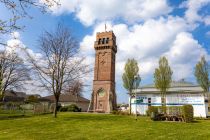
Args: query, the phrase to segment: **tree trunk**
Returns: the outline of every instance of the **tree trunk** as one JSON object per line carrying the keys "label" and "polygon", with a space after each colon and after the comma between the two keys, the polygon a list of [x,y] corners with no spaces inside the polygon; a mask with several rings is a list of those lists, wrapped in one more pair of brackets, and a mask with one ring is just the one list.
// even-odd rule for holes
{"label": "tree trunk", "polygon": [[4,97],[3,92],[4,91],[0,91],[0,102],[3,102]]}
{"label": "tree trunk", "polygon": [[54,112],[54,118],[57,118],[57,113],[58,103],[58,99],[55,99],[55,103]]}
{"label": "tree trunk", "polygon": [[162,94],[161,99],[162,111],[165,115],[166,113],[166,99],[165,95],[167,94],[163,93]]}
{"label": "tree trunk", "polygon": [[3,102],[3,97],[4,96],[0,95],[0,102]]}
{"label": "tree trunk", "polygon": [[129,106],[129,114],[131,114],[131,97],[130,95]]}

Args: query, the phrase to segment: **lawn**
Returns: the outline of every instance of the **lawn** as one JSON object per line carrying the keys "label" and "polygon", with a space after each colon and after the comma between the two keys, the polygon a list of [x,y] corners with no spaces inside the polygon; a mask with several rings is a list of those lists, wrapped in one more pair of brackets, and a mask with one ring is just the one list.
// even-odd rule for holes
{"label": "lawn", "polygon": [[53,118],[51,114],[46,115],[23,117],[25,118],[18,118],[0,119],[0,139],[13,140],[43,140],[50,139],[65,140],[75,139],[82,140],[89,139],[93,140],[94,139],[98,140],[103,139],[109,140],[113,139],[117,140],[118,139],[137,140],[141,139],[145,140],[146,139],[181,139],[179,140],[188,139],[186,140],[193,139],[199,140],[201,139],[205,140],[210,139],[210,120],[204,120],[196,121],[193,123],[167,122],[152,122],[149,118],[145,117],[138,117],[138,120],[136,122],[133,116],[120,116],[104,114],[97,114],[75,113],[59,113],[57,118]]}

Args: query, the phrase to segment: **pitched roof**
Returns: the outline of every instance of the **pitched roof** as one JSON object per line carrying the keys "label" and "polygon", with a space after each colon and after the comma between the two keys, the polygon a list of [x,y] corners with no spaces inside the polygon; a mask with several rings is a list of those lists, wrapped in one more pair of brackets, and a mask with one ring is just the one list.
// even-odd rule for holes
{"label": "pitched roof", "polygon": [[[89,100],[83,97],[79,96],[77,97],[76,95],[68,94],[61,94],[59,100],[59,102],[89,102]],[[53,102],[55,101],[54,95],[49,95],[51,96],[48,96],[40,98],[41,99],[47,99]]]}
{"label": "pitched roof", "polygon": [[5,96],[16,97],[20,97],[25,98],[26,97],[26,93],[22,92],[19,92],[11,90],[6,90],[5,92]]}
{"label": "pitched roof", "polygon": [[[185,80],[182,80],[178,81],[174,81],[172,82],[170,87],[167,92],[168,93],[199,93],[197,92],[202,93],[203,91],[203,89],[198,85],[192,84],[194,83],[186,82]],[[149,84],[151,85],[147,85],[143,86],[136,90],[138,94],[139,93],[160,93],[160,90],[156,88],[154,84]]]}
{"label": "pitched roof", "polygon": [[[196,87],[200,85],[196,85],[190,82],[188,82],[184,80],[179,80],[181,81],[172,81],[171,84],[171,88],[176,87]],[[155,85],[153,84],[149,84],[147,85],[140,87],[142,88],[155,88]]]}
{"label": "pitched roof", "polygon": [[24,102],[25,98],[23,97],[9,96],[5,96],[4,98],[4,102]]}

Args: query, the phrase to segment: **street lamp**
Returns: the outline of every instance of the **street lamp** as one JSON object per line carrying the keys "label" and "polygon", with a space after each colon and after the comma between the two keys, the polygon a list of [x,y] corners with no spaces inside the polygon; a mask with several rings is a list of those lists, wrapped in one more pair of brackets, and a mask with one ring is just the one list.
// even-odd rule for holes
{"label": "street lamp", "polygon": [[136,100],[135,107],[135,118],[137,122],[137,89],[141,80],[139,75],[138,74],[134,76],[134,83],[135,97],[135,102]]}

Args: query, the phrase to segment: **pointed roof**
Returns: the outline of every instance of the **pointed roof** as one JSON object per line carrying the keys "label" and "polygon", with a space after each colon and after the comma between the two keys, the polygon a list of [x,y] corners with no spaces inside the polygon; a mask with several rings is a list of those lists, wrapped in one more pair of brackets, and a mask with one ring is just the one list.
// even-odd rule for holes
{"label": "pointed roof", "polygon": [[[188,82],[183,79],[178,81],[173,81],[171,84],[170,88],[167,91],[167,93],[202,93],[203,91],[203,89],[198,85],[194,84],[190,82]],[[139,93],[160,93],[160,90],[156,88],[154,84],[151,84],[143,86],[136,90],[138,94]]]}
{"label": "pointed roof", "polygon": [[[183,79],[182,80],[176,81],[172,81],[171,84],[171,88],[176,87],[197,87],[200,85],[196,85],[190,82],[188,82]],[[155,84],[149,84],[147,85],[140,87],[142,88],[155,88]]]}
{"label": "pointed roof", "polygon": [[[83,97],[79,96],[77,97],[76,95],[68,94],[61,94],[59,100],[59,102],[89,102],[89,100]],[[55,100],[54,95],[50,95],[50,96],[43,97],[40,99],[47,99],[51,101],[52,102],[56,101]]]}

